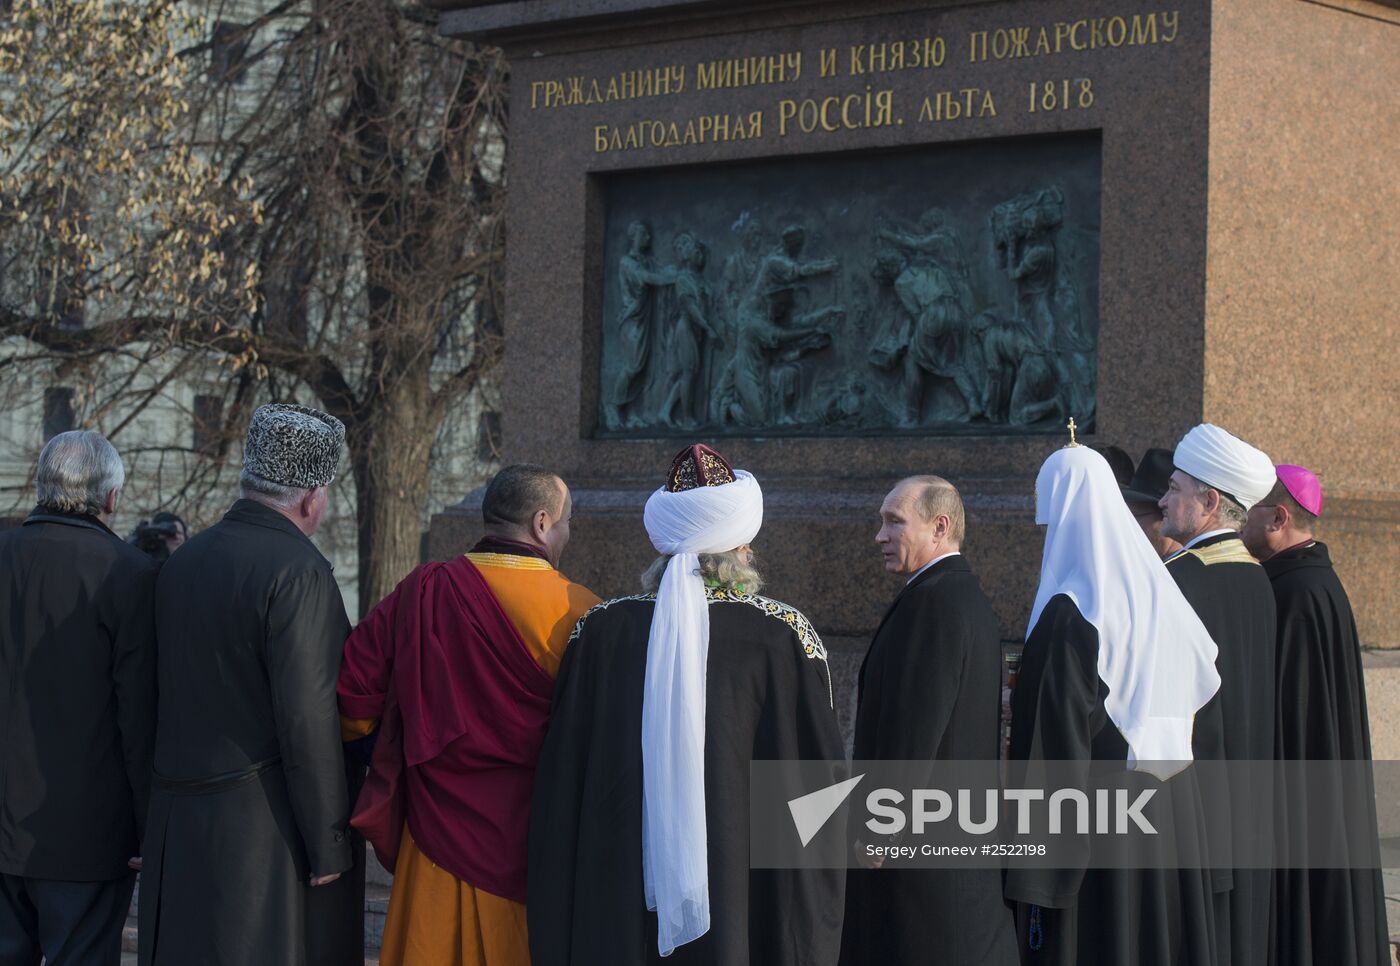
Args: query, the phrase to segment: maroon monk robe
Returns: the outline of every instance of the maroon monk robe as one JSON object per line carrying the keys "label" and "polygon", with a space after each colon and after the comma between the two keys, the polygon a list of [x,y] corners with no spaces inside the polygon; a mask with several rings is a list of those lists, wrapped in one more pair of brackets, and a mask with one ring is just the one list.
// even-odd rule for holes
{"label": "maroon monk robe", "polygon": [[[528,816],[535,768],[548,721],[554,681],[537,663],[475,566],[463,556],[446,563],[429,563],[415,570],[361,622],[347,641],[337,690],[342,714],[357,719],[382,718],[380,747],[375,750],[368,787],[392,787],[398,761],[403,768],[403,812],[414,841],[428,858],[471,886],[516,902],[525,902]],[[362,795],[355,825],[367,803]],[[389,854],[397,854],[397,835]]]}

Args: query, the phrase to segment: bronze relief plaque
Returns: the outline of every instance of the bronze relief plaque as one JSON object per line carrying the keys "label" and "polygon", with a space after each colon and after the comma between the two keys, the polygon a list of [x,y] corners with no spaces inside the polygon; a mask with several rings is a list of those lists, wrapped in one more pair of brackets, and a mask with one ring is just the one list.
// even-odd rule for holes
{"label": "bronze relief plaque", "polygon": [[606,438],[687,435],[982,435],[1056,432],[1070,416],[1090,428],[1095,404],[1099,288],[1100,134],[1088,133],[933,145],[899,152],[843,154],[611,174],[600,178],[605,214],[597,436]]}

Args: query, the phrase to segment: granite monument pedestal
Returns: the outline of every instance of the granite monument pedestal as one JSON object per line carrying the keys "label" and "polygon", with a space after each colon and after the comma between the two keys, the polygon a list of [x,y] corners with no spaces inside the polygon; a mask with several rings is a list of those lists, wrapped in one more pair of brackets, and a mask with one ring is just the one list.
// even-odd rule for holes
{"label": "granite monument pedestal", "polygon": [[[1169,448],[1196,422],[1214,421],[1284,461],[1312,466],[1328,490],[1324,529],[1368,646],[1400,647],[1400,404],[1395,308],[1400,298],[1400,189],[1394,83],[1400,75],[1400,9],[1364,0],[1185,0],[1162,6],[1101,0],[840,3],[718,0],[540,0],[485,3],[439,0],[444,32],[503,46],[511,60],[506,346],[500,402],[505,461],[547,464],[573,487],[576,515],[563,569],[604,596],[631,593],[652,556],[640,509],[683,444],[707,441],[764,484],[766,523],[755,545],[774,595],[804,610],[827,640],[847,683],[899,580],[884,575],[874,541],[881,497],[903,475],[938,473],[959,486],[970,514],[965,552],[996,606],[1007,642],[1022,637],[1039,572],[1040,539],[1033,522],[1033,478],[1073,414],[1087,444]],[[465,551],[479,531],[479,493],[434,519],[427,549],[437,559]]]}

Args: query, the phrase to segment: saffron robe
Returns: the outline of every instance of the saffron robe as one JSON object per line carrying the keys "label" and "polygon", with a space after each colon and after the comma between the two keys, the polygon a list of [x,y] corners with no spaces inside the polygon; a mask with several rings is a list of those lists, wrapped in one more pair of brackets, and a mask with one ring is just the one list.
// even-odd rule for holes
{"label": "saffron robe", "polygon": [[[1314,542],[1280,552],[1262,565],[1272,584],[1278,620],[1276,757],[1290,761],[1369,761],[1372,755],[1359,641],[1351,606],[1324,544]],[[1390,961],[1384,893],[1380,869],[1359,867],[1370,861],[1379,862],[1373,787],[1341,782],[1298,782],[1279,798],[1280,841],[1290,845],[1303,841],[1303,829],[1323,814],[1363,822],[1369,828],[1365,855],[1354,855],[1351,869],[1287,867],[1307,864],[1306,857],[1282,854],[1274,877],[1271,964],[1291,966],[1337,963],[1376,966]]]}
{"label": "saffron robe", "polygon": [[[344,737],[350,740],[374,728],[392,675],[400,700],[412,681],[413,697],[440,706],[424,709],[421,724],[431,730],[458,709],[469,706],[473,734],[452,735],[453,729],[421,736],[428,744],[414,753],[413,721],[405,721],[407,820],[399,850],[381,953],[381,963],[420,966],[492,966],[529,963],[524,906],[524,813],[512,804],[503,813],[481,800],[483,784],[513,803],[523,791],[525,804],[553,680],[574,623],[599,598],[562,576],[544,560],[525,553],[473,553],[452,562],[422,567],[371,612],[347,641],[339,688]],[[493,642],[455,667],[433,669],[434,660],[453,661],[451,648],[474,640],[466,624],[492,625],[482,614],[466,614],[464,607],[499,610],[517,639]],[[408,591],[435,602],[418,641],[397,640],[395,611],[415,602],[399,598]],[[514,697],[495,680],[456,679],[454,673],[483,660],[509,677],[536,678]],[[394,668],[395,658],[412,654],[427,679],[420,681]],[[485,595],[461,596],[456,592],[471,580],[485,581]],[[481,726],[498,721],[498,735],[480,735]],[[439,651],[424,661],[422,649]],[[428,751],[434,753],[427,761],[414,761]]]}

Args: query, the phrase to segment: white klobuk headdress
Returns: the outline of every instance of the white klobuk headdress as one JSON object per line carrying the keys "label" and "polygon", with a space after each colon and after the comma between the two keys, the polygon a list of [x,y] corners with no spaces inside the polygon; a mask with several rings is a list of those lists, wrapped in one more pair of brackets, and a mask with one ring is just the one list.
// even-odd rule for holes
{"label": "white klobuk headdress", "polygon": [[1059,449],[1043,464],[1036,482],[1036,522],[1047,526],[1039,586],[1027,631],[1029,637],[1048,602],[1057,595],[1067,595],[1099,634],[1097,673],[1107,685],[1106,711],[1128,743],[1130,766],[1166,779],[1191,763],[1194,716],[1220,688],[1215,662],[1218,647],[1145,537],[1122,498],[1112,471],[1101,455],[1086,446]]}

